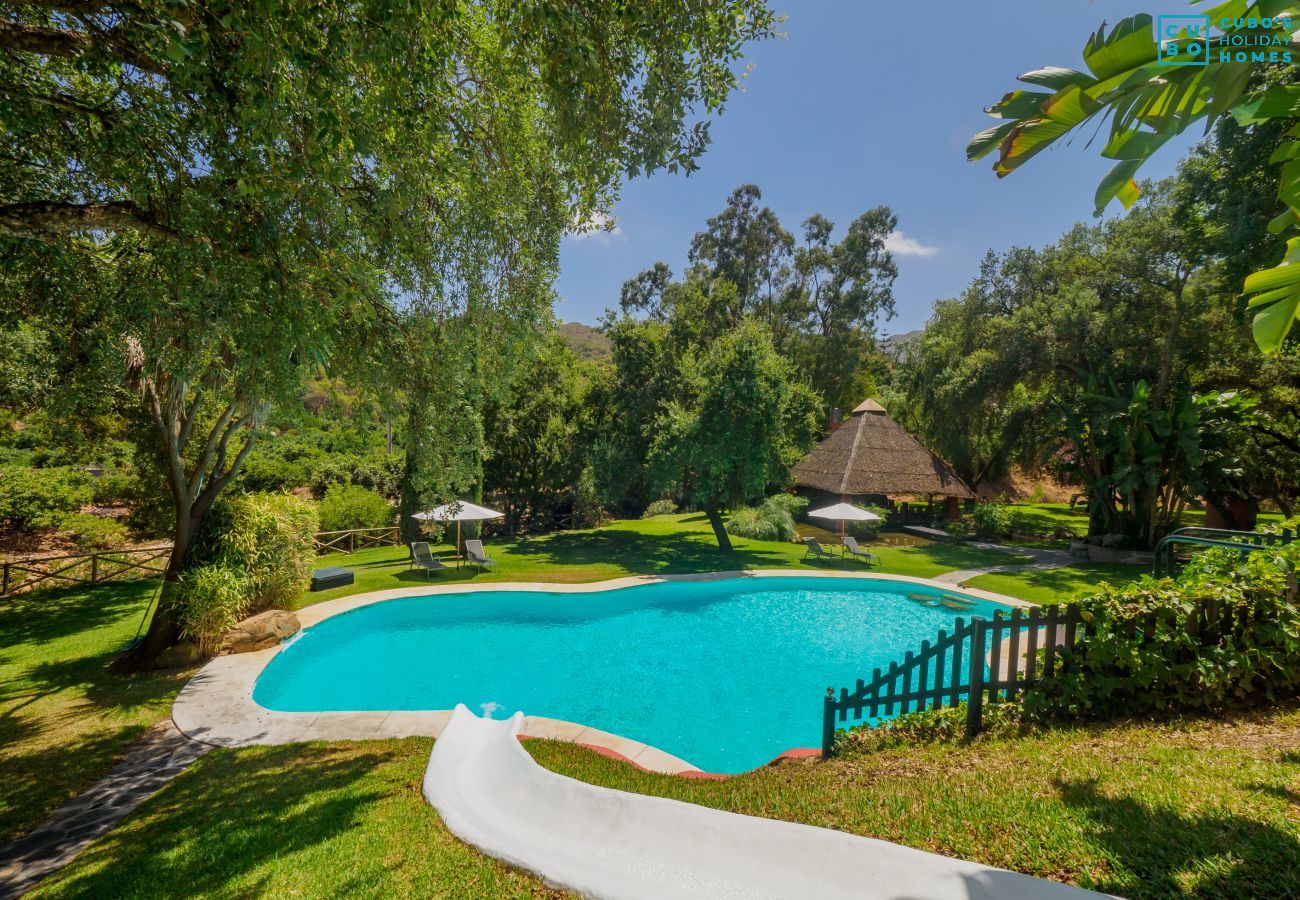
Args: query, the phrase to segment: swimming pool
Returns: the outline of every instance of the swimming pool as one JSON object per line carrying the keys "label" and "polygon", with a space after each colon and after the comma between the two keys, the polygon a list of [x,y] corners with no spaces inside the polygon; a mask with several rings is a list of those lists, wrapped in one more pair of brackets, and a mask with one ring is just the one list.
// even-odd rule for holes
{"label": "swimming pool", "polygon": [[981,600],[960,611],[911,599],[953,593],[907,581],[785,576],[665,582],[592,592],[483,591],[402,598],[375,603],[327,619],[307,629],[273,658],[256,682],[252,699],[269,710],[294,712],[449,709],[458,703],[502,717],[516,711],[579,723],[647,743],[709,771],[738,772],[761,765],[788,748],[820,744],[821,700],[827,686],[848,685],[895,660],[960,617],[991,616],[999,605]]}

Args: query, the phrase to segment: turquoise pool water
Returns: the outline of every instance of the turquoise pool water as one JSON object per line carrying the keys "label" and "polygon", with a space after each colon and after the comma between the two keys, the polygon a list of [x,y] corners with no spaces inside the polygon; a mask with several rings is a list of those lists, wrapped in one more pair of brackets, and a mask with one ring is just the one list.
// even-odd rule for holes
{"label": "turquoise pool water", "polygon": [[283,711],[336,711],[449,709],[459,702],[502,718],[516,711],[577,722],[653,745],[708,771],[738,772],[760,765],[787,749],[820,745],[821,701],[827,686],[846,686],[897,659],[958,617],[991,616],[998,606],[983,601],[963,612],[910,600],[908,594],[939,595],[939,591],[907,582],[799,577],[765,577],[693,582],[667,582],[592,593],[484,592],[405,598],[378,603],[327,619],[305,631],[272,660],[255,685],[254,700],[265,708]]}

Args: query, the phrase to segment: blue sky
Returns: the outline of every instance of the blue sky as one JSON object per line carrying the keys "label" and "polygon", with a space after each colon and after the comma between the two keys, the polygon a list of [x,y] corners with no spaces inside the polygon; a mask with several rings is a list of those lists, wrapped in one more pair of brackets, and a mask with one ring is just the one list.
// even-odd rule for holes
{"label": "blue sky", "polygon": [[[881,326],[882,333],[896,333],[923,326],[934,300],[955,295],[971,280],[986,249],[1049,243],[1076,221],[1091,218],[1094,187],[1110,165],[1081,139],[1045,152],[1008,178],[996,179],[987,160],[969,164],[963,153],[969,136],[993,123],[981,110],[1016,86],[1015,75],[1049,64],[1083,68],[1080,53],[1087,36],[1103,21],[1112,24],[1139,11],[1155,15],[1188,11],[1183,0],[998,0],[978,4],[963,0],[934,0],[928,4],[840,0],[790,0],[775,7],[788,15],[785,39],[750,46],[746,58],[753,68],[744,86],[710,127],[714,141],[691,176],[661,173],[626,184],[615,210],[618,232],[564,239],[556,314],[562,320],[594,324],[605,309],[616,305],[622,282],[660,259],[681,274],[691,238],[738,184],[752,182],[796,237],[806,216],[820,211],[837,224],[837,235],[860,213],[881,203],[894,209],[913,253],[898,254],[897,317]],[[1168,146],[1143,170],[1146,177],[1167,176],[1190,141]]]}

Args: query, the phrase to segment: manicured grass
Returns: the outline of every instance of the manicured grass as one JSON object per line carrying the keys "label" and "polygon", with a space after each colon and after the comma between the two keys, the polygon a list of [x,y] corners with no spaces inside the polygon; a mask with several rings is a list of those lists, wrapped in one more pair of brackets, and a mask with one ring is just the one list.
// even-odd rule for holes
{"label": "manicured grass", "polygon": [[[718,783],[650,774],[576,746],[527,740],[525,747],[545,766],[585,781],[739,812],[836,828],[1132,897],[1279,897],[1300,895],[1300,818],[1300,713],[1293,707],[1230,721],[1081,728],[1015,738],[982,739],[968,746],[909,747],[830,761],[789,761]],[[299,745],[213,752],[35,893],[37,897],[246,895],[507,897],[545,893],[538,881],[510,871],[452,839],[419,794],[429,741],[399,741]]]}
{"label": "manicured grass", "polygon": [[455,839],[420,794],[431,741],[410,739],[402,741],[349,742],[213,751],[133,815],[34,891],[34,897],[393,897],[488,898],[562,896],[535,878],[513,871]]}
{"label": "manicured grass", "polygon": [[[107,671],[107,665],[133,637],[157,584],[156,580],[39,591],[0,602],[0,843],[25,832],[103,773],[147,727],[164,718],[190,671],[118,676]],[[737,551],[727,558],[718,551],[707,522],[698,516],[671,516],[650,520],[619,521],[594,531],[568,532],[520,541],[489,541],[490,551],[500,562],[494,571],[481,573],[467,566],[429,578],[408,569],[404,547],[389,547],[322,559],[320,565],[345,564],[357,573],[356,585],[302,597],[301,605],[351,593],[395,587],[494,580],[576,582],[639,574],[694,572],[751,567],[801,567],[802,545],[736,540]],[[1005,555],[951,544],[880,549],[885,571],[921,575],[1011,560]],[[807,567],[860,570],[857,562],[836,560]]]}
{"label": "manicured grass", "polygon": [[1294,708],[1232,721],[1068,729],[1028,737],[980,740],[968,746],[911,747],[831,761],[789,761],[721,782],[648,774],[572,745],[529,740],[525,745],[545,766],[585,781],[754,815],[786,819],[876,837],[1132,898],[1203,896],[1272,898],[1300,896],[1300,712]]}
{"label": "manicured grass", "polygon": [[1091,594],[1103,581],[1117,586],[1135,580],[1150,571],[1148,567],[1113,563],[1082,563],[1061,568],[980,575],[965,583],[970,586],[1041,604],[1067,601]]}
{"label": "manicured grass", "polygon": [[191,672],[179,671],[122,676],[105,671],[108,663],[132,639],[158,582],[151,581],[44,590],[0,601],[0,843],[14,837],[42,821],[53,809],[103,773],[147,727],[167,716],[172,700]]}
{"label": "manicured grass", "polygon": [[[852,560],[802,561],[806,549],[801,544],[755,541],[733,537],[735,551],[728,556],[719,550],[707,520],[699,514],[660,516],[645,520],[619,520],[594,530],[562,532],[523,539],[494,538],[484,542],[489,553],[499,563],[486,572],[467,566],[426,577],[422,571],[409,571],[406,547],[375,548],[353,554],[321,557],[320,566],[346,566],[356,573],[355,585],[302,595],[300,606],[354,593],[392,588],[469,582],[512,581],[590,582],[638,574],[675,574],[762,568],[819,569],[850,572],[867,570],[863,564]],[[952,570],[1004,564],[1023,558],[960,544],[924,543],[913,546],[869,546],[882,559],[875,571],[925,577]],[[447,544],[432,548],[451,566],[455,550]]]}

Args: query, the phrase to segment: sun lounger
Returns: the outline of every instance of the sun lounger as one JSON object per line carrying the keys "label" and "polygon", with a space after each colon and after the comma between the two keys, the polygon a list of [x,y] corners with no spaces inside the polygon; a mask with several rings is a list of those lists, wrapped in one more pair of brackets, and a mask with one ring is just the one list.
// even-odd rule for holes
{"label": "sun lounger", "polygon": [[879,557],[873,553],[861,549],[854,537],[845,535],[842,540],[842,555],[850,555],[856,559],[860,559],[870,564],[878,565],[881,562]]}
{"label": "sun lounger", "polygon": [[815,559],[827,558],[825,559],[834,559],[833,554],[827,550],[813,537],[804,537],[803,542],[806,546],[806,550],[803,559],[806,560],[810,555]]}
{"label": "sun lounger", "polygon": [[412,542],[410,546],[411,553],[409,569],[417,567],[422,568],[426,573],[426,578],[431,572],[441,571],[447,568],[438,558],[434,557],[427,542]]}
{"label": "sun lounger", "polygon": [[468,562],[483,567],[494,565],[496,561],[487,556],[480,540],[465,540],[464,545]]}

